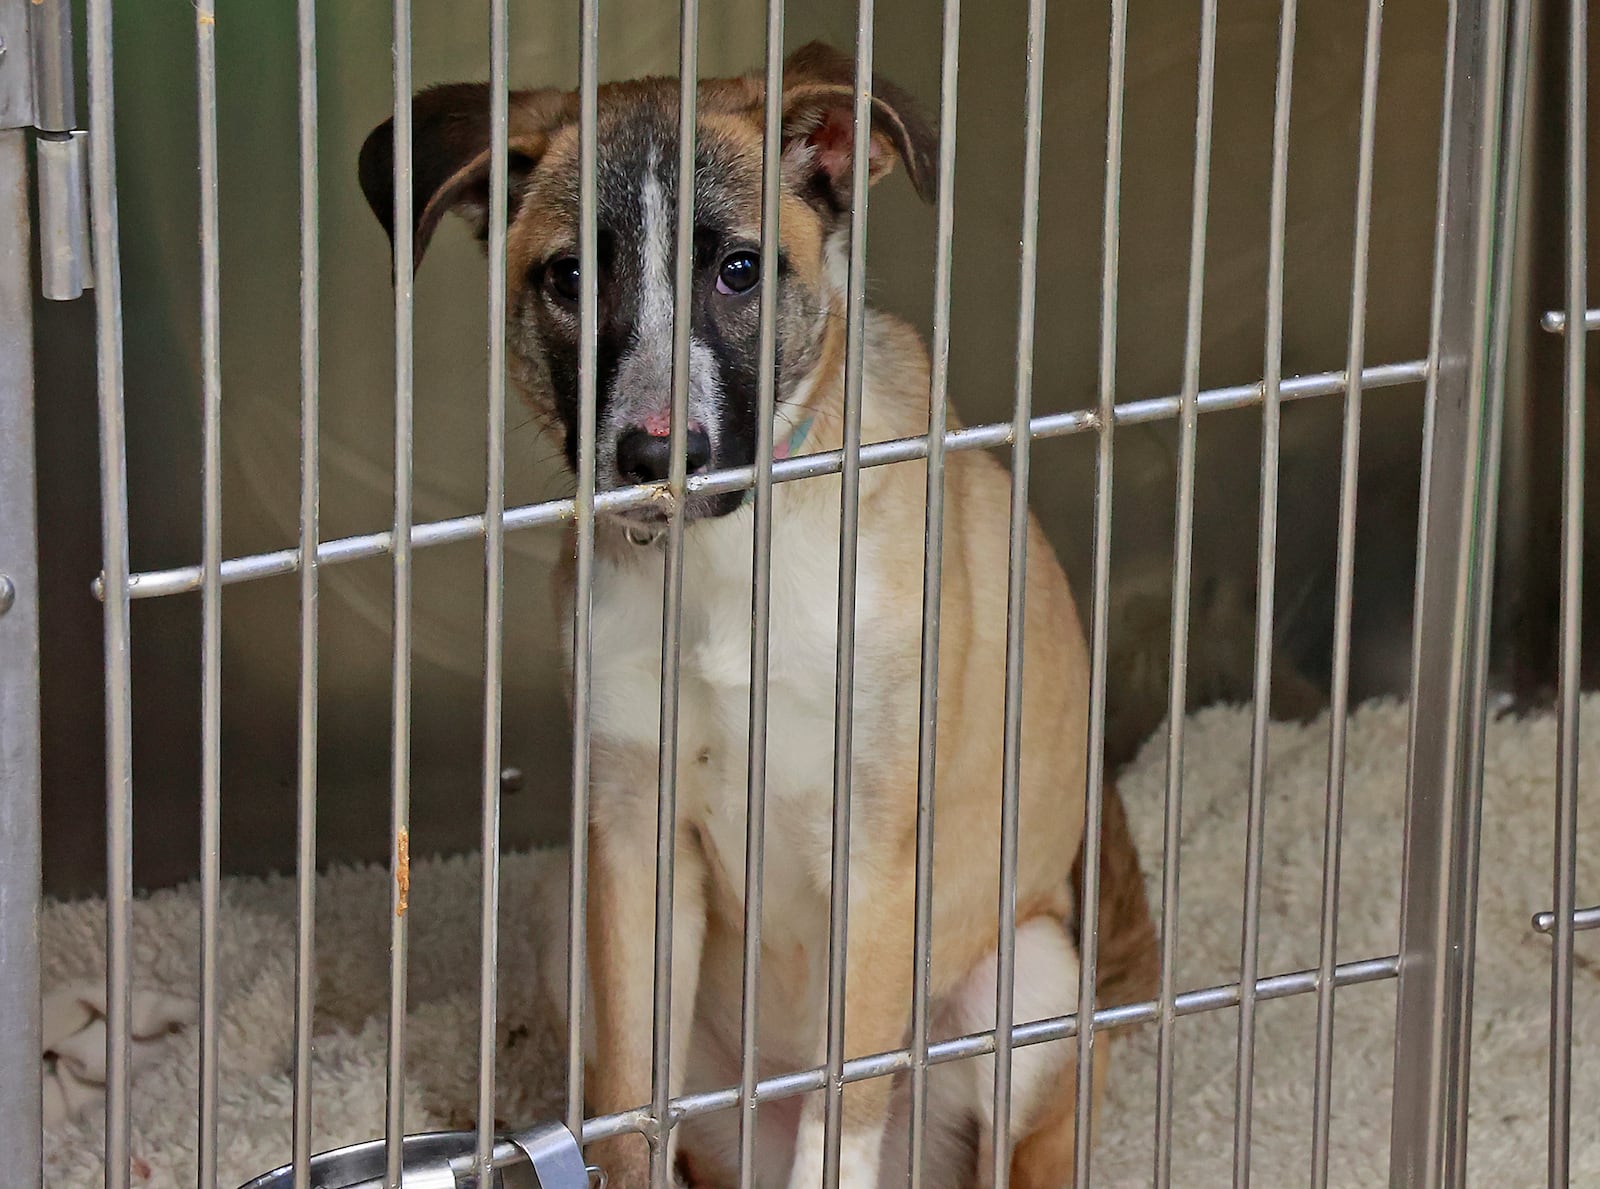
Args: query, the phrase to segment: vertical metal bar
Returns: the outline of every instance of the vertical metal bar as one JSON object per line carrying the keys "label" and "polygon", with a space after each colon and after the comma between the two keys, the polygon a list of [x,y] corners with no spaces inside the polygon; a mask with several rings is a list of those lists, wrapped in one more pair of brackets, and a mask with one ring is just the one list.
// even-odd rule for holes
{"label": "vertical metal bar", "polygon": [[484,708],[482,778],[479,1067],[476,1155],[478,1183],[491,1184],[495,1133],[495,1095],[503,693],[504,557],[507,279],[506,246],[509,198],[509,25],[507,0],[490,0],[489,29],[490,79],[490,165],[487,237],[488,275],[488,371],[486,451],[484,663]]}
{"label": "vertical metal bar", "polygon": [[741,1062],[738,1189],[755,1189],[756,1087],[759,1076],[759,1025],[761,938],[763,918],[771,586],[773,438],[776,420],[778,280],[782,183],[783,0],[767,0],[764,118],[757,432],[752,575],[752,620],[747,772],[747,803],[741,1003]]}
{"label": "vertical metal bar", "polygon": [[1314,1071],[1312,1189],[1326,1189],[1328,1181],[1336,958],[1349,704],[1349,686],[1362,392],[1368,293],[1373,173],[1383,0],[1368,0],[1361,105],[1354,239],[1338,521],[1327,797],[1326,801],[1320,914],[1315,1067]]}
{"label": "vertical metal bar", "polygon": [[871,90],[875,0],[859,0],[857,9],[852,190],[847,287],[847,330],[841,480],[841,519],[836,640],[835,732],[832,817],[823,1181],[824,1189],[837,1189],[840,1176],[849,877],[853,710],[862,399],[865,341],[865,265],[872,102]]}
{"label": "vertical metal bar", "polygon": [[698,0],[682,0],[680,15],[679,146],[676,209],[672,382],[669,436],[669,487],[671,499],[664,564],[662,645],[658,764],[657,836],[652,1031],[652,1114],[655,1124],[651,1149],[651,1184],[654,1189],[669,1189],[672,1182],[669,1136],[671,1080],[673,911],[676,847],[677,762],[679,737],[680,654],[687,461],[688,396],[692,323],[697,74]]}
{"label": "vertical metal bar", "polygon": [[32,311],[26,133],[21,130],[0,130],[0,357],[7,361],[0,379],[0,1017],[7,1022],[0,1032],[0,1147],[25,1182],[38,1187],[42,1173],[42,1104],[37,1060],[42,1050],[38,932],[41,868],[41,804],[37,540],[36,536]]}
{"label": "vertical metal bar", "polygon": [[1178,912],[1183,744],[1192,563],[1195,457],[1206,241],[1216,66],[1217,0],[1205,0],[1202,10],[1198,74],[1194,172],[1183,380],[1180,395],[1179,428],[1180,436],[1171,621],[1166,789],[1164,806],[1156,1125],[1154,1181],[1158,1189],[1170,1185],[1176,979],[1176,933]]}
{"label": "vertical metal bar", "polygon": [[213,1189],[217,1183],[218,1021],[216,946],[218,942],[220,885],[221,719],[221,425],[219,228],[216,102],[215,0],[196,0],[196,32],[201,292],[200,306],[202,405],[202,538],[201,591],[202,616],[201,731],[202,748],[201,899],[198,1182],[202,1189]]}
{"label": "vertical metal bar", "polygon": [[1004,700],[1003,749],[993,1102],[992,1185],[997,1189],[1009,1186],[1011,1093],[1015,971],[1016,894],[1026,600],[1027,539],[1029,524],[1028,489],[1030,474],[1034,336],[1037,286],[1038,215],[1042,135],[1046,0],[1030,0],[1027,45],[1027,76],[1018,323],[1012,439],[1012,475],[1008,545],[1008,592]]}
{"label": "vertical metal bar", "polygon": [[1567,1186],[1570,1162],[1574,926],[1579,770],[1578,748],[1583,576],[1586,367],[1586,335],[1581,330],[1586,313],[1587,143],[1587,2],[1572,0],[1568,7],[1568,60],[1566,130],[1566,307],[1568,332],[1565,336],[1562,535],[1557,783],[1554,867],[1554,912],[1550,1029],[1548,1169],[1550,1186]]}
{"label": "vertical metal bar", "polygon": [[1252,709],[1251,756],[1247,810],[1245,887],[1242,917],[1239,1030],[1236,1068],[1233,1184],[1236,1189],[1249,1189],[1255,1044],[1256,987],[1259,961],[1260,913],[1271,691],[1278,504],[1284,304],[1284,281],[1289,139],[1297,7],[1296,0],[1282,0],[1273,136],[1262,424],[1261,479]]}
{"label": "vertical metal bar", "polygon": [[318,164],[317,143],[316,0],[297,0],[301,290],[300,294],[301,468],[299,551],[300,649],[297,818],[297,930],[294,1041],[294,1087],[292,1137],[294,1189],[310,1189],[312,1079],[311,1068],[316,978],[315,945],[319,631],[317,549],[320,532],[319,286],[320,282]]}
{"label": "vertical metal bar", "polygon": [[413,448],[414,227],[412,109],[411,0],[393,0],[395,366],[394,464],[392,720],[392,853],[389,1024],[386,1087],[386,1173],[388,1189],[400,1189],[403,1150],[407,993],[411,723],[411,656]]}
{"label": "vertical metal bar", "polygon": [[[1417,711],[1415,696],[1420,687],[1422,623],[1421,606],[1423,594],[1421,577],[1427,564],[1428,537],[1426,532],[1438,382],[1442,351],[1441,344],[1446,276],[1446,248],[1449,226],[1446,216],[1452,160],[1452,135],[1459,136],[1451,121],[1457,86],[1457,26],[1460,21],[1459,0],[1451,0],[1448,10],[1444,71],[1444,91],[1437,184],[1435,235],[1428,358],[1429,373],[1425,391],[1425,419],[1419,501],[1417,587],[1414,593],[1413,630],[1409,706],[1407,776],[1409,786],[1416,757]],[[1402,895],[1402,931],[1411,869],[1408,850],[1403,848]],[[1402,994],[1397,985],[1397,1069],[1399,1060]],[[1391,1141],[1391,1180],[1400,1157],[1397,1146]],[[1395,1092],[1400,1088],[1398,1071],[1395,1078]],[[1392,1119],[1392,1137],[1399,1124]],[[1424,1151],[1415,1158],[1426,1159],[1429,1155]],[[1420,1183],[1422,1173],[1418,1173],[1413,1183]],[[1413,1052],[1413,1060],[1426,1055]],[[1408,1118],[1408,1129],[1415,1124]]]}
{"label": "vertical metal bar", "polygon": [[1465,794],[1457,871],[1462,999],[1454,1041],[1454,1077],[1457,1088],[1447,1126],[1446,1184],[1465,1184],[1469,1115],[1473,1005],[1484,758],[1489,710],[1488,687],[1499,520],[1503,426],[1514,319],[1513,294],[1521,261],[1518,247],[1519,191],[1525,168],[1523,147],[1526,131],[1534,6],[1531,0],[1513,0],[1512,34],[1505,107],[1505,146],[1500,163],[1500,192],[1494,241],[1492,325],[1486,403],[1480,515],[1476,535],[1467,720]]}
{"label": "vertical metal bar", "polygon": [[1108,674],[1110,553],[1112,523],[1117,327],[1120,250],[1120,211],[1126,66],[1127,0],[1112,0],[1108,55],[1106,158],[1103,205],[1095,513],[1091,603],[1089,713],[1087,739],[1082,901],[1080,905],[1080,963],[1076,1065],[1074,1181],[1075,1189],[1088,1189],[1091,1181],[1094,1046],[1096,1029],[1093,1023],[1098,956]]}
{"label": "vertical metal bar", "polygon": [[123,381],[121,295],[114,139],[112,0],[89,0],[87,7],[87,65],[90,126],[96,131],[90,140],[92,234],[97,281],[95,291],[100,454],[106,708],[107,842],[107,998],[106,1189],[128,1189],[130,1181],[129,1106],[131,983],[132,819],[130,613],[126,436]]}
{"label": "vertical metal bar", "polygon": [[1467,990],[1460,958],[1465,920],[1459,897],[1475,855],[1462,852],[1462,821],[1472,783],[1465,774],[1475,758],[1465,748],[1466,669],[1478,518],[1482,515],[1483,416],[1489,369],[1489,306],[1506,26],[1506,0],[1457,0],[1450,10],[1430,354],[1415,611],[1390,1178],[1393,1185],[1432,1188],[1447,1182],[1448,1132],[1460,1086],[1455,1075],[1459,1021]]}
{"label": "vertical metal bar", "polygon": [[950,319],[952,288],[960,12],[960,0],[945,0],[942,46],[934,300],[930,373],[919,716],[915,906],[913,947],[914,969],[911,1033],[913,1054],[909,1132],[909,1189],[921,1189],[927,1173],[928,1050],[930,1037],[934,835],[944,508],[945,440],[948,418]]}
{"label": "vertical metal bar", "polygon": [[590,760],[590,682],[596,469],[595,450],[597,395],[597,276],[598,0],[580,0],[580,150],[580,265],[579,424],[576,511],[575,590],[572,659],[573,696],[572,794],[567,1001],[568,1007],[566,1128],[574,1135],[583,1134],[583,1027],[586,981],[588,850],[587,842]]}

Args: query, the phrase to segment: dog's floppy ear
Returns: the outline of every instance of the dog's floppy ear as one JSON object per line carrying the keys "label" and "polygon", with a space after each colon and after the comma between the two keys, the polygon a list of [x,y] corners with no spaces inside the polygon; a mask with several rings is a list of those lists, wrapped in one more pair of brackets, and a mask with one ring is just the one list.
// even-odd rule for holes
{"label": "dog's floppy ear", "polygon": [[[413,269],[418,265],[445,212],[453,210],[468,219],[479,239],[486,239],[489,202],[491,125],[489,87],[483,84],[446,84],[418,92],[413,101]],[[512,92],[509,97],[508,217],[514,217],[523,186],[545,148],[551,132],[575,117],[565,93],[554,89]],[[359,154],[358,177],[367,201],[392,241],[394,234],[394,140],[392,117],[373,130]]]}
{"label": "dog's floppy ear", "polygon": [[[791,54],[784,66],[783,131],[785,157],[796,166],[814,171],[818,188],[836,210],[847,209],[850,201],[854,137],[855,65],[853,59],[826,43],[812,42]],[[872,125],[868,167],[870,180],[874,182],[892,169],[895,157],[899,157],[918,196],[931,202],[935,194],[937,140],[909,94],[894,84],[875,75],[871,82]]]}

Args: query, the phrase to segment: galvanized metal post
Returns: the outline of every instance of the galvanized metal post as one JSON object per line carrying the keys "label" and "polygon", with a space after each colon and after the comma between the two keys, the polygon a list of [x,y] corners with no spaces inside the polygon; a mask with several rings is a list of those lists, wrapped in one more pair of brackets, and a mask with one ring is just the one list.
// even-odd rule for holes
{"label": "galvanized metal post", "polygon": [[8,1183],[39,1185],[42,1174],[42,1115],[39,1064],[41,1051],[38,916],[41,880],[38,592],[36,551],[30,241],[26,131],[13,128],[0,130],[0,1151],[6,1155]]}
{"label": "galvanized metal post", "polygon": [[1507,27],[1506,0],[1458,0],[1451,8],[1439,179],[1439,198],[1415,613],[1390,1180],[1391,1185],[1431,1189],[1460,1182],[1464,1169],[1448,1159],[1451,1127],[1466,1086],[1457,1057],[1462,1041],[1459,1024],[1471,994],[1470,968],[1462,956],[1473,917],[1467,902],[1477,855],[1464,827],[1473,817],[1471,799],[1481,786],[1468,772],[1481,758],[1466,738],[1472,697],[1469,618],[1477,585],[1489,577],[1478,533],[1486,499],[1483,463],[1487,397],[1493,367],[1504,360],[1491,350],[1493,256]]}

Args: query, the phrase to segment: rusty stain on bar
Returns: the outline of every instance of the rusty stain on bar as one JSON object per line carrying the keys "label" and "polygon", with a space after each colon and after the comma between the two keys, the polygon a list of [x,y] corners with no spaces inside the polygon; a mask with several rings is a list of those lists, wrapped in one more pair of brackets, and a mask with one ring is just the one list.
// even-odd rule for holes
{"label": "rusty stain on bar", "polygon": [[396,902],[395,913],[396,917],[403,917],[408,912],[410,884],[409,832],[403,829],[397,833],[395,863]]}

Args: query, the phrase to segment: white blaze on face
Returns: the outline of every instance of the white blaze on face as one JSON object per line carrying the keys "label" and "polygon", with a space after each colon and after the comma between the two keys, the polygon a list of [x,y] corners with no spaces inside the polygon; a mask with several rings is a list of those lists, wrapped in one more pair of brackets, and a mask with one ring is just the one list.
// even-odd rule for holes
{"label": "white blaze on face", "polygon": [[666,346],[669,367],[674,310],[673,241],[675,231],[673,213],[655,170],[656,161],[652,155],[651,167],[641,182],[639,205],[643,215],[639,246],[641,284],[638,296],[638,314],[636,324],[641,343]]}
{"label": "white blaze on face", "polygon": [[[604,426],[600,427],[598,462],[601,476],[615,475],[615,441],[627,428],[668,425],[672,399],[675,251],[676,217],[673,198],[657,175],[658,154],[652,154],[638,186],[642,226],[617,237],[623,244],[636,236],[639,280],[635,300],[634,338],[622,349]],[[721,386],[714,355],[697,337],[690,343],[688,408],[690,421],[702,427],[710,437],[715,457],[720,439]]]}

